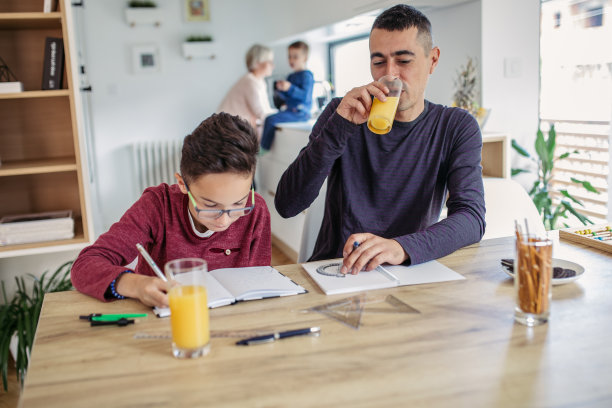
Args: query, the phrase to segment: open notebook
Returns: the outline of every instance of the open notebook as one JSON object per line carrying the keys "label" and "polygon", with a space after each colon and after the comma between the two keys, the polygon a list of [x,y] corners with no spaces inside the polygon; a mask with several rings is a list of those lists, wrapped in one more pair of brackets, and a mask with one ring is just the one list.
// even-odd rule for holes
{"label": "open notebook", "polygon": [[312,262],[301,265],[324,292],[328,295],[394,287],[399,286],[457,280],[466,278],[436,261],[431,261],[424,263],[410,266],[394,265],[385,265],[371,271],[363,271],[356,275],[347,274],[342,276],[337,274],[339,266],[343,259],[337,259]]}
{"label": "open notebook", "polygon": [[[262,266],[258,267],[228,268],[212,270],[207,273],[207,292],[209,309],[231,304],[240,301],[254,300],[272,297],[287,296],[306,293],[305,289],[270,266]],[[169,308],[157,308],[153,310],[158,317],[165,317],[170,315]]]}

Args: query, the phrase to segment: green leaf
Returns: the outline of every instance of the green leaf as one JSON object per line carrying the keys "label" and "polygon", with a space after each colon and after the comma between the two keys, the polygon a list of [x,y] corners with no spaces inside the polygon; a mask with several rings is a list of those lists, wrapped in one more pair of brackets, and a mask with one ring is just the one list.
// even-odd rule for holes
{"label": "green leaf", "polygon": [[546,211],[544,210],[548,210],[548,213],[550,213],[550,207],[552,203],[547,191],[540,191],[534,195],[532,199],[537,209],[540,214],[544,214]]}
{"label": "green leaf", "polygon": [[34,333],[36,328],[36,323],[34,326],[34,330],[32,330],[32,323],[31,308],[26,308],[28,309],[24,310],[23,317],[24,322],[23,323],[23,328],[22,328],[26,342],[25,341],[24,348],[29,350],[33,344]]}
{"label": "green leaf", "polygon": [[529,158],[531,157],[529,153],[521,146],[518,143],[515,139],[512,139],[511,144],[512,146],[517,152],[518,153],[523,156]]}
{"label": "green leaf", "polygon": [[536,138],[535,143],[535,149],[540,161],[542,169],[543,174],[542,175],[545,179],[547,175],[552,168],[552,161],[548,155],[547,144],[544,138],[542,131],[538,129]]}
{"label": "green leaf", "polygon": [[[554,156],[554,152],[556,147],[556,132],[553,124],[552,123],[548,133],[547,148],[548,156],[551,160]],[[551,168],[552,170],[552,165]]]}
{"label": "green leaf", "polygon": [[588,181],[584,180],[580,180],[572,177],[571,180],[571,181],[575,183],[580,184],[587,190],[594,193],[599,194],[600,194],[600,192],[592,186],[592,184]]}
{"label": "green leaf", "polygon": [[2,342],[0,342],[0,369],[2,377],[3,387],[5,391],[8,391],[8,368],[9,356],[10,352],[9,347],[10,343],[3,338]]}
{"label": "green leaf", "polygon": [[5,285],[4,281],[2,281],[1,284],[2,292],[3,296],[4,304],[8,304],[9,302],[8,298],[6,294]]}
{"label": "green leaf", "polygon": [[555,158],[555,162],[557,160],[561,160],[566,158],[570,156],[571,152],[566,152],[562,154],[556,159]]}
{"label": "green leaf", "polygon": [[16,367],[17,373],[19,378],[21,378],[21,372],[27,368],[27,354],[25,348],[26,339],[24,335],[23,328],[23,317],[22,313],[19,313],[17,323],[17,334],[18,342],[16,363]]}
{"label": "green leaf", "polygon": [[559,192],[564,196],[570,199],[577,204],[583,206],[585,205],[566,191],[568,190],[560,190]]}
{"label": "green leaf", "polygon": [[[15,330],[14,307],[6,302],[0,308],[0,370],[2,377],[3,387],[5,391],[8,391],[8,365],[10,357],[10,340]],[[3,291],[4,289],[4,282],[2,282]]]}
{"label": "green leaf", "polygon": [[533,185],[531,189],[529,190],[528,195],[533,199],[535,195],[539,190],[540,181],[538,180],[536,180]]}
{"label": "green leaf", "polygon": [[511,176],[514,176],[518,174],[525,173],[529,173],[529,171],[524,169],[511,168]]}
{"label": "green leaf", "polygon": [[564,200],[561,203],[566,209],[580,221],[584,224],[582,225],[587,225],[587,223],[594,224],[592,221],[585,216],[576,211],[570,203]]}

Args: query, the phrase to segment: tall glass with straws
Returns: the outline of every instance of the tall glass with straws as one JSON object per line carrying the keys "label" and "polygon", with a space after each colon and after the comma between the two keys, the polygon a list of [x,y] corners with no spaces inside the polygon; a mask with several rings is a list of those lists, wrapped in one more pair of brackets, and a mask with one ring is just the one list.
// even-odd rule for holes
{"label": "tall glass with straws", "polygon": [[165,266],[165,271],[170,287],[168,294],[171,313],[172,343],[173,355],[178,358],[196,358],[207,354],[210,349],[210,339],[209,316],[206,287],[207,264],[203,259],[195,258],[186,258],[169,261]]}
{"label": "tall glass with straws", "polygon": [[514,266],[515,276],[516,305],[515,310],[515,321],[528,326],[540,325],[547,322],[550,313],[552,268],[552,243],[549,239],[528,235],[517,234],[516,249],[516,258]]}

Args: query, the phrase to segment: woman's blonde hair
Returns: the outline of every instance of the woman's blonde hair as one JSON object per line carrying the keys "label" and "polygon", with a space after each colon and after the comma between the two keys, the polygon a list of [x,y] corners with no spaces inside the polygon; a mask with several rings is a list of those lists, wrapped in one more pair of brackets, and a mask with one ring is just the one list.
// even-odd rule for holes
{"label": "woman's blonde hair", "polygon": [[253,71],[260,63],[273,60],[273,53],[271,49],[265,46],[259,44],[255,44],[249,49],[246,55],[246,63],[248,71]]}

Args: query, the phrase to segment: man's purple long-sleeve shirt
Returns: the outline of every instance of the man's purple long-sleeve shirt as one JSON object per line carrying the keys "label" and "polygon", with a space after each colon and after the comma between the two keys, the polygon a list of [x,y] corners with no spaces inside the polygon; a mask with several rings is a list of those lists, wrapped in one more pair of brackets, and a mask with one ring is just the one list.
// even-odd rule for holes
{"label": "man's purple long-sleeve shirt", "polygon": [[[481,162],[482,136],[476,120],[463,109],[451,108],[425,101],[425,110],[412,122],[394,122],[391,132],[385,135],[377,135],[369,131],[366,124],[355,125],[334,112],[342,99],[336,98],[329,104],[316,123],[310,136],[308,144],[284,173],[276,190],[275,205],[280,215],[286,218],[294,216],[310,206],[318,194],[323,182],[328,178],[324,217],[311,260],[328,259],[342,257],[343,247],[350,234],[367,232],[398,241],[409,256],[411,264],[421,263],[447,255],[462,247],[480,241],[485,229],[485,209]],[[448,217],[438,222],[441,210],[447,197]]]}

